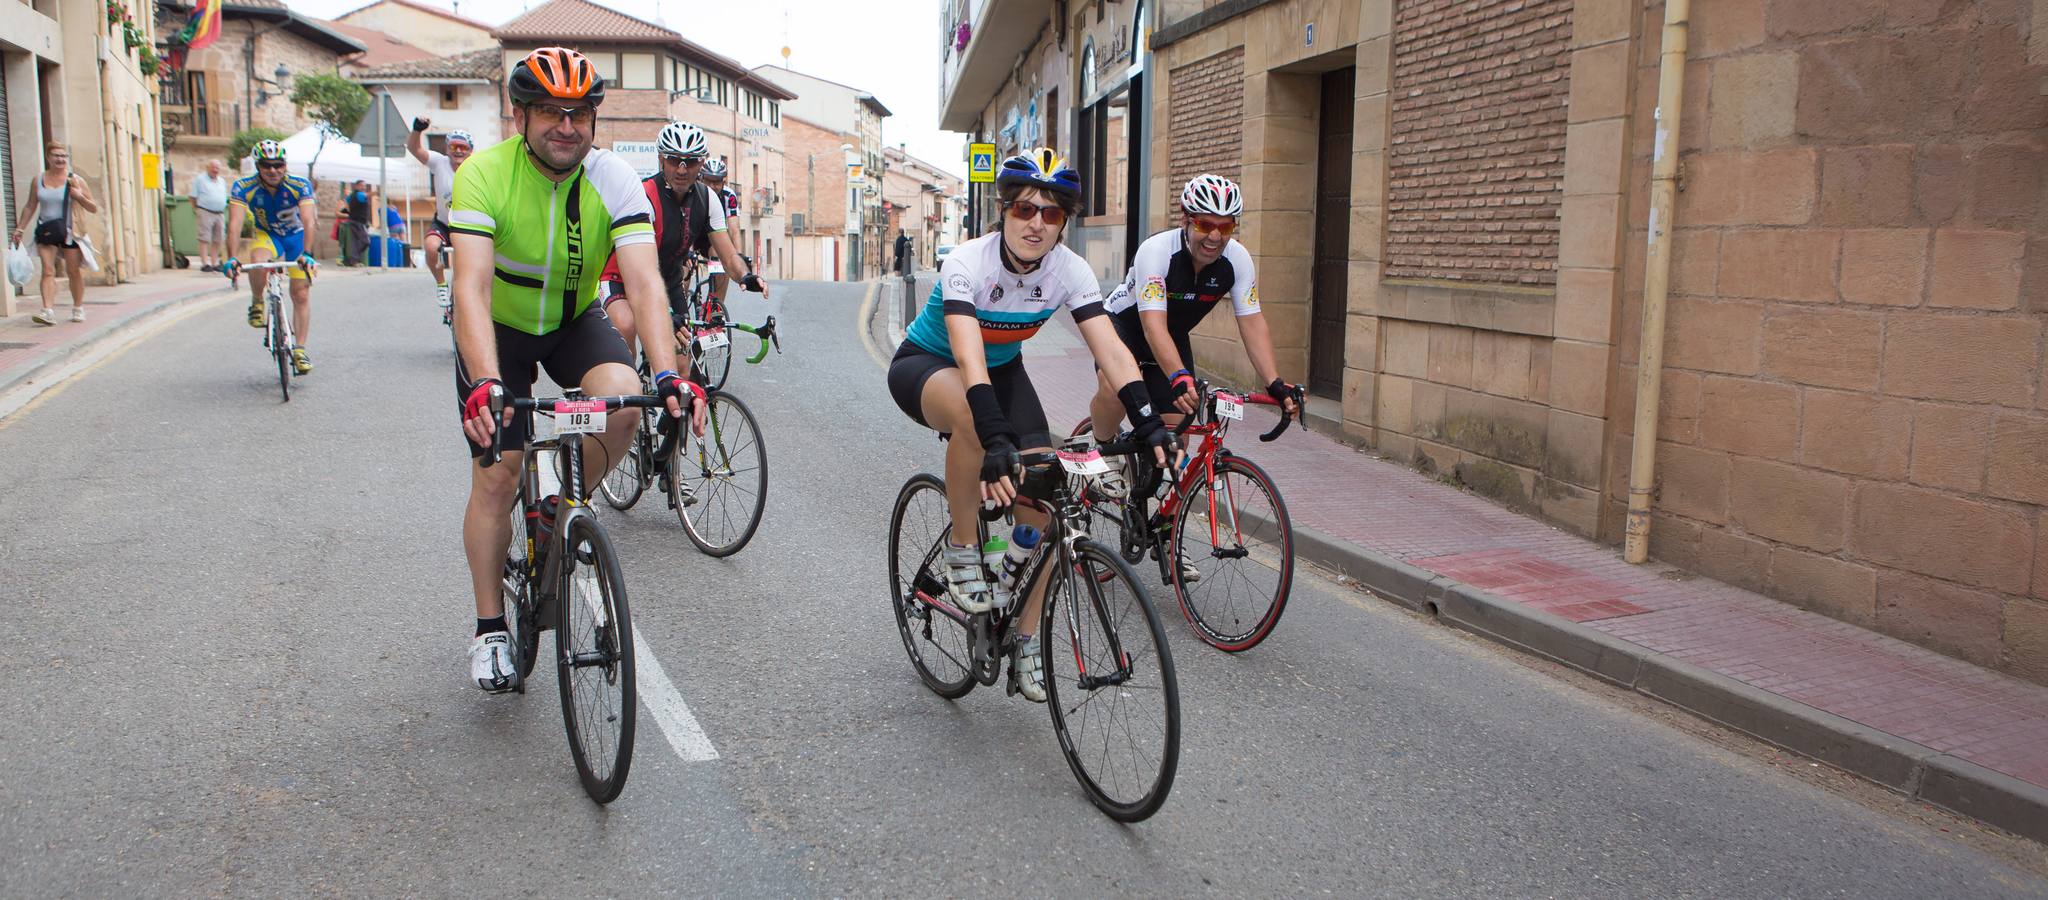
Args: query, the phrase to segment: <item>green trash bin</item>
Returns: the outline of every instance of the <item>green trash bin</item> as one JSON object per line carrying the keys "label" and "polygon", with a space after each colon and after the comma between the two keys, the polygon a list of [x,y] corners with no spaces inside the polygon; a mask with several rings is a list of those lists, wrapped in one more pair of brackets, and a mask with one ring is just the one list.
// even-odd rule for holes
{"label": "green trash bin", "polygon": [[183,196],[166,196],[163,201],[174,253],[187,257],[196,258],[199,254],[196,211],[192,198]]}

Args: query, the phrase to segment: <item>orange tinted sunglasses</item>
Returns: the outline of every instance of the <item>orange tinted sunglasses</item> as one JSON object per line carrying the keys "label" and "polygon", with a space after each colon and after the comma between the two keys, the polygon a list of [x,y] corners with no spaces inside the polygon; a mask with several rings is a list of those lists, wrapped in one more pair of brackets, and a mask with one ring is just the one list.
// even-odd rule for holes
{"label": "orange tinted sunglasses", "polygon": [[1046,225],[1052,227],[1060,227],[1065,221],[1068,213],[1062,208],[1055,205],[1042,206],[1025,201],[1019,200],[1006,203],[1005,207],[1010,217],[1019,221],[1029,221],[1035,216],[1041,218]]}
{"label": "orange tinted sunglasses", "polygon": [[1213,233],[1228,237],[1234,233],[1238,226],[1238,222],[1234,219],[1220,219],[1201,216],[1190,216],[1189,221],[1195,229],[1205,233]]}

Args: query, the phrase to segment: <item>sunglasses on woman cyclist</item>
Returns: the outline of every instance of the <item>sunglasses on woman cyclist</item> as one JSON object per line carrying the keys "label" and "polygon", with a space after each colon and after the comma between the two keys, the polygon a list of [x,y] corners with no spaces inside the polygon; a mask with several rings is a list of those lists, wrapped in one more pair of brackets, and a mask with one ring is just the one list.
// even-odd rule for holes
{"label": "sunglasses on woman cyclist", "polygon": [[1060,227],[1065,221],[1068,215],[1064,209],[1056,205],[1040,205],[1020,200],[1016,200],[1003,204],[1010,217],[1021,222],[1027,222],[1038,216],[1048,227]]}
{"label": "sunglasses on woman cyclist", "polygon": [[1219,234],[1226,237],[1231,236],[1239,224],[1235,218],[1216,218],[1204,216],[1190,216],[1190,223],[1195,229],[1204,233]]}

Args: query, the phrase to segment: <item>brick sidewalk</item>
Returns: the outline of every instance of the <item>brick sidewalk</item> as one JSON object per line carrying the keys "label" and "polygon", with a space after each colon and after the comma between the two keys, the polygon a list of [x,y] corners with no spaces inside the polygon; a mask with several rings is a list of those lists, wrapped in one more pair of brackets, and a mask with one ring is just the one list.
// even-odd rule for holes
{"label": "brick sidewalk", "polygon": [[[1294,430],[1270,445],[1255,439],[1275,421],[1266,409],[1254,408],[1232,442],[1233,449],[1267,469],[1281,488],[1294,523],[1496,597],[1596,631],[1639,653],[1659,654],[1933,751],[1919,760],[1941,753],[2026,783],[2001,791],[2006,813],[1979,817],[2048,839],[2048,725],[2048,689],[1662,564],[1634,567],[1622,561],[1617,548],[1581,539],[1325,437]],[[1036,341],[1027,352],[1032,376],[1056,425],[1083,417],[1094,384],[1088,355],[1064,318],[1059,319],[1064,340]],[[1924,769],[1893,785],[1917,793]]]}

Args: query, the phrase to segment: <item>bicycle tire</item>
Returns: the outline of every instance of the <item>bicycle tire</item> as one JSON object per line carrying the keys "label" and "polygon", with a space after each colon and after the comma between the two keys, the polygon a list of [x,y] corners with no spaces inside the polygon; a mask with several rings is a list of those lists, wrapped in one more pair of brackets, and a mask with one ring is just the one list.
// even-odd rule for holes
{"label": "bicycle tire", "polygon": [[[1177,558],[1165,566],[1184,613],[1204,643],[1233,654],[1253,648],[1269,636],[1283,614],[1289,596],[1294,566],[1294,549],[1291,522],[1284,503],[1270,476],[1253,462],[1228,454],[1219,454],[1211,478],[1192,485],[1176,515],[1169,547]],[[1222,497],[1235,510],[1231,518],[1239,524],[1228,548],[1208,541],[1206,527],[1196,527],[1192,535],[1199,546],[1189,547],[1190,527],[1207,509],[1219,482],[1226,486]],[[1245,502],[1247,490],[1232,485],[1234,475],[1267,499],[1264,510]],[[1186,583],[1179,559],[1193,560],[1203,577],[1193,585]],[[1263,546],[1247,547],[1242,537],[1257,533]],[[1246,590],[1241,599],[1237,591],[1240,585]],[[1228,556],[1243,550],[1248,556]],[[1259,570],[1273,572],[1271,579]]]}
{"label": "bicycle tire", "polygon": [[[1074,543],[1071,556],[1065,548],[1047,575],[1056,579],[1046,590],[1039,630],[1048,694],[1048,708],[1061,750],[1090,801],[1111,818],[1121,822],[1139,822],[1158,812],[1169,794],[1177,772],[1180,736],[1180,708],[1175,671],[1162,622],[1130,565],[1103,544],[1084,538]],[[1119,715],[1126,697],[1136,707],[1149,705],[1147,694],[1159,697],[1161,720],[1156,728],[1134,727]],[[1140,758],[1122,766],[1109,759],[1115,737],[1125,739]],[[1124,669],[1128,679],[1095,688],[1082,684],[1083,673],[1096,676]],[[1156,756],[1136,746],[1140,736],[1157,745]],[[1070,586],[1087,589],[1087,608],[1082,608]],[[1109,597],[1111,587],[1122,584],[1121,597]],[[1067,616],[1058,615],[1063,603],[1070,608]],[[1102,759],[1094,758],[1099,741]],[[1092,625],[1101,634],[1087,635]],[[1149,640],[1150,650],[1137,645]]]}
{"label": "bicycle tire", "polygon": [[270,341],[272,353],[276,363],[283,402],[290,403],[290,370],[291,364],[289,348],[284,339],[284,330],[280,317],[282,313],[281,305],[271,304],[266,299],[266,306],[271,308],[271,320],[269,324],[271,337]]}
{"label": "bicycle tire", "polygon": [[511,538],[501,578],[501,611],[513,639],[515,666],[519,680],[518,692],[524,692],[526,679],[530,676],[537,660],[540,623],[536,621],[528,557],[528,534],[525,521],[526,499],[523,484],[511,511]]}
{"label": "bicycle tire", "polygon": [[612,467],[600,482],[599,490],[608,505],[615,510],[625,511],[635,505],[646,489],[649,480],[647,476],[650,436],[647,416],[636,411],[634,432],[630,439],[627,452],[617,465]]}
{"label": "bicycle tire", "polygon": [[[569,522],[558,590],[556,634],[558,682],[565,728],[582,785],[591,798],[601,804],[608,803],[621,793],[631,766],[637,712],[633,633],[624,583],[612,544],[600,523],[593,516],[578,515]],[[578,571],[589,571],[598,596],[577,590]],[[579,612],[590,614],[589,625],[578,624]],[[601,740],[608,729],[612,740]]]}
{"label": "bicycle tire", "polygon": [[[723,392],[709,394],[705,435],[693,439],[688,450],[679,441],[675,456],[671,460],[670,499],[687,536],[700,551],[712,557],[728,557],[746,546],[758,529],[764,513],[768,482],[768,466],[764,440],[752,411],[735,396]],[[752,502],[750,507],[733,516],[733,504]]]}
{"label": "bicycle tire", "polygon": [[[943,592],[944,578],[936,548],[952,525],[942,479],[923,472],[910,478],[901,488],[891,512],[889,536],[889,579],[891,604],[904,648],[924,684],[941,697],[954,700],[969,693],[977,684],[970,658],[971,639],[964,623],[916,598],[916,591]],[[950,677],[933,668],[938,659],[945,659],[958,674]],[[913,507],[923,493],[935,499],[937,505],[923,504],[911,522]],[[905,535],[906,524],[913,532]]]}

